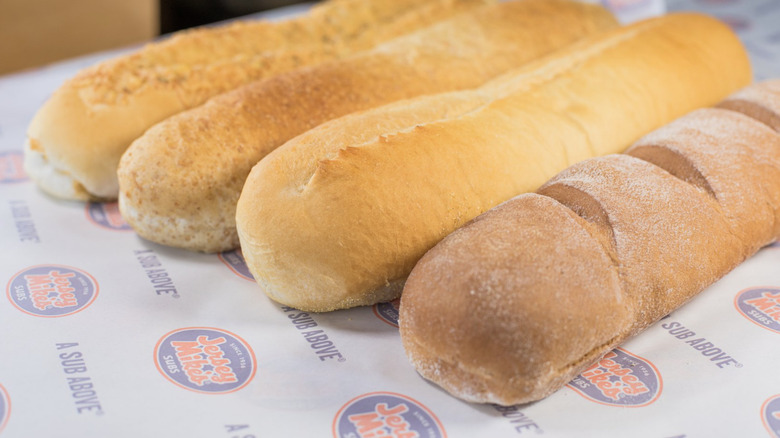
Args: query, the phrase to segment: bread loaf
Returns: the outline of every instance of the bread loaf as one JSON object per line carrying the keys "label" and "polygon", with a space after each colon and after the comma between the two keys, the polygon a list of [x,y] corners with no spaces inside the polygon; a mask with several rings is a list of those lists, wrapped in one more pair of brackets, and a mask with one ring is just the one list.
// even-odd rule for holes
{"label": "bread loaf", "polygon": [[714,104],[751,81],[748,60],[740,42],[725,25],[709,17],[692,14],[669,15],[600,34],[474,89],[408,100],[334,120],[298,136],[261,160],[250,172],[238,203],[236,217],[242,251],[257,282],[274,301],[309,311],[326,311],[396,299],[409,272],[420,257],[441,239],[473,217],[520,193],[535,190],[551,176],[573,163],[592,156],[622,151],[640,136],[696,108]]}
{"label": "bread loaf", "polygon": [[155,123],[178,112],[201,104],[209,98],[249,82],[301,67],[339,58],[485,3],[490,0],[331,0],[314,8],[309,15],[281,22],[247,21],[225,26],[185,32],[147,46],[135,53],[100,63],[81,72],[61,86],[40,109],[31,123],[25,148],[25,170],[43,190],[55,196],[70,199],[116,199],[118,192],[116,169],[121,155],[134,139]]}
{"label": "bread loaf", "polygon": [[475,87],[500,74],[588,35],[617,26],[611,14],[599,6],[564,0],[519,0],[486,6],[340,60],[294,71],[248,85],[210,100],[207,104],[179,114],[156,125],[133,143],[121,160],[118,172],[120,187],[119,204],[123,216],[139,235],[154,242],[200,251],[215,252],[236,248],[239,243],[235,227],[236,204],[246,177],[254,164],[284,142],[330,119],[397,100],[425,94]]}
{"label": "bread loaf", "polygon": [[[421,259],[408,278],[401,300],[399,324],[405,351],[420,374],[463,400],[509,405],[537,400],[559,389],[606,353],[679,306],[780,235],[780,134],[764,123],[735,111],[714,108],[698,110],[639,140],[624,154],[590,159],[570,167],[542,186],[537,193],[520,195],[482,215],[444,239]],[[754,96],[764,84],[741,92]],[[780,104],[776,96],[769,106]]]}
{"label": "bread loaf", "polygon": [[766,81],[745,88],[730,96],[718,105],[719,108],[729,109],[743,113],[764,123],[776,130],[780,131],[780,80]]}

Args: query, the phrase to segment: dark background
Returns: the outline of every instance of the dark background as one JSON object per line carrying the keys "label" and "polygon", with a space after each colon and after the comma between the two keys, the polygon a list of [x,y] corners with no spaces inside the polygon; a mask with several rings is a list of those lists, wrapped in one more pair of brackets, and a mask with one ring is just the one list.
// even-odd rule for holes
{"label": "dark background", "polygon": [[191,27],[215,22],[284,6],[306,2],[302,0],[160,0],[159,11],[160,35]]}

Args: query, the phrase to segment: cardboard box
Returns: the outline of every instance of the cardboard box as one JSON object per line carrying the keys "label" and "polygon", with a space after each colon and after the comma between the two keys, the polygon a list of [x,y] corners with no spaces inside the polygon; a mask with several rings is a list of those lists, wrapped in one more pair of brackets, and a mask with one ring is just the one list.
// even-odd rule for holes
{"label": "cardboard box", "polygon": [[37,66],[87,53],[139,43],[153,38],[158,33],[158,2],[154,0],[7,0],[0,3],[0,74]]}

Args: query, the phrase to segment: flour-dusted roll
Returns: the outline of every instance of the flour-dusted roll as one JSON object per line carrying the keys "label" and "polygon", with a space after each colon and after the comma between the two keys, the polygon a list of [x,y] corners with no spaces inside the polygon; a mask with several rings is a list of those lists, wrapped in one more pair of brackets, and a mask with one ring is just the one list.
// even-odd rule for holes
{"label": "flour-dusted roll", "polygon": [[209,98],[247,83],[297,68],[339,58],[468,10],[489,0],[329,0],[303,16],[280,22],[251,21],[184,32],[147,46],[135,53],[100,63],[84,70],[63,84],[39,110],[29,128],[25,151],[25,170],[43,190],[55,196],[68,199],[116,199],[118,192],[116,169],[121,155],[133,140],[154,124],[173,114],[201,104]]}
{"label": "flour-dusted roll", "polygon": [[590,34],[616,27],[617,23],[609,12],[599,6],[564,0],[517,0],[486,6],[341,60],[291,72],[251,84],[215,98],[204,105],[170,118],[155,126],[133,143],[121,160],[118,172],[120,187],[119,204],[124,218],[140,236],[155,242],[199,251],[214,252],[236,248],[239,243],[235,227],[236,204],[244,182],[254,164],[284,142],[332,118],[418,95],[477,87],[492,78]]}
{"label": "flour-dusted roll", "polygon": [[754,84],[753,86],[747,87],[730,96],[718,105],[718,107],[732,110],[740,112],[750,116],[768,125],[774,129],[780,131],[780,80],[772,80]]}
{"label": "flour-dusted roll", "polygon": [[422,258],[408,278],[401,300],[399,323],[404,349],[419,373],[463,400],[509,405],[537,400],[554,392],[619,344],[668,314],[780,235],[780,134],[764,123],[740,113],[718,108],[700,109],[639,140],[624,154],[590,159],[570,167],[542,186],[537,193],[520,195],[483,214],[442,241]]}
{"label": "flour-dusted roll", "polygon": [[437,242],[470,219],[519,193],[535,190],[551,176],[575,162],[594,156],[621,151],[642,135],[698,107],[712,105],[751,81],[745,50],[727,26],[711,18],[693,14],[668,15],[601,34],[551,55],[543,60],[503,76],[478,89],[423,97],[340,118],[304,133],[272,152],[251,170],[238,203],[236,218],[242,251],[253,276],[273,300],[308,311],[324,311],[391,300],[399,296],[404,281],[418,259]]}

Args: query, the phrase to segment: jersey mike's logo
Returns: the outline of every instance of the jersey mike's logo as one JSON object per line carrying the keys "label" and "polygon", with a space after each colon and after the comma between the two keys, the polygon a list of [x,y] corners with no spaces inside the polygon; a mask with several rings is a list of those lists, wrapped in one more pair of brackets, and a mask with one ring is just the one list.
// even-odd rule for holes
{"label": "jersey mike's logo", "polygon": [[446,438],[446,432],[437,417],[429,410],[417,401],[403,395],[389,392],[373,392],[356,397],[345,404],[337,413],[333,423],[333,437],[339,438],[399,437],[410,438],[424,437],[429,438]]}
{"label": "jersey mike's logo", "polygon": [[98,285],[96,280],[90,275],[82,270],[71,267],[58,265],[41,265],[27,268],[14,275],[9,282],[7,288],[7,295],[10,301],[20,310],[31,315],[43,317],[59,317],[72,314],[84,309],[94,301],[98,293]]}
{"label": "jersey mike's logo", "polygon": [[9,418],[11,405],[10,404],[10,399],[4,387],[0,384],[0,432],[1,434]]}
{"label": "jersey mike's logo", "polygon": [[236,335],[225,330],[205,327],[192,327],[175,330],[165,335],[156,345],[154,359],[158,370],[170,381],[179,386],[198,392],[213,394],[234,392],[246,386],[254,376],[256,368],[256,360],[253,351],[245,341]]}
{"label": "jersey mike's logo", "polygon": [[249,270],[242,253],[240,249],[223,252],[218,254],[219,259],[235,274],[247,280],[254,281],[254,277]]}
{"label": "jersey mike's logo", "polygon": [[593,365],[566,385],[586,398],[595,402],[608,405],[631,407],[637,407],[649,405],[657,399],[661,392],[662,382],[660,374],[651,363],[622,349],[618,348],[606,354],[600,361]]}
{"label": "jersey mike's logo", "polygon": [[400,297],[390,302],[375,304],[373,307],[373,313],[382,321],[394,327],[398,328],[399,311],[400,305]]}
{"label": "jersey mike's logo", "polygon": [[780,334],[780,287],[757,287],[744,290],[737,294],[735,298],[734,305],[741,314],[752,322],[764,328]]}
{"label": "jersey mike's logo", "polygon": [[761,409],[763,423],[772,437],[780,438],[780,394],[778,394],[765,401]]}
{"label": "jersey mike's logo", "polygon": [[124,231],[133,229],[124,220],[121,215],[118,207],[118,203],[114,202],[101,203],[97,202],[87,203],[85,208],[87,217],[89,221],[96,225],[106,229]]}
{"label": "jersey mike's logo", "polygon": [[7,151],[5,152],[0,152],[0,183],[13,183],[26,181],[28,178],[23,169],[23,153],[18,151]]}

